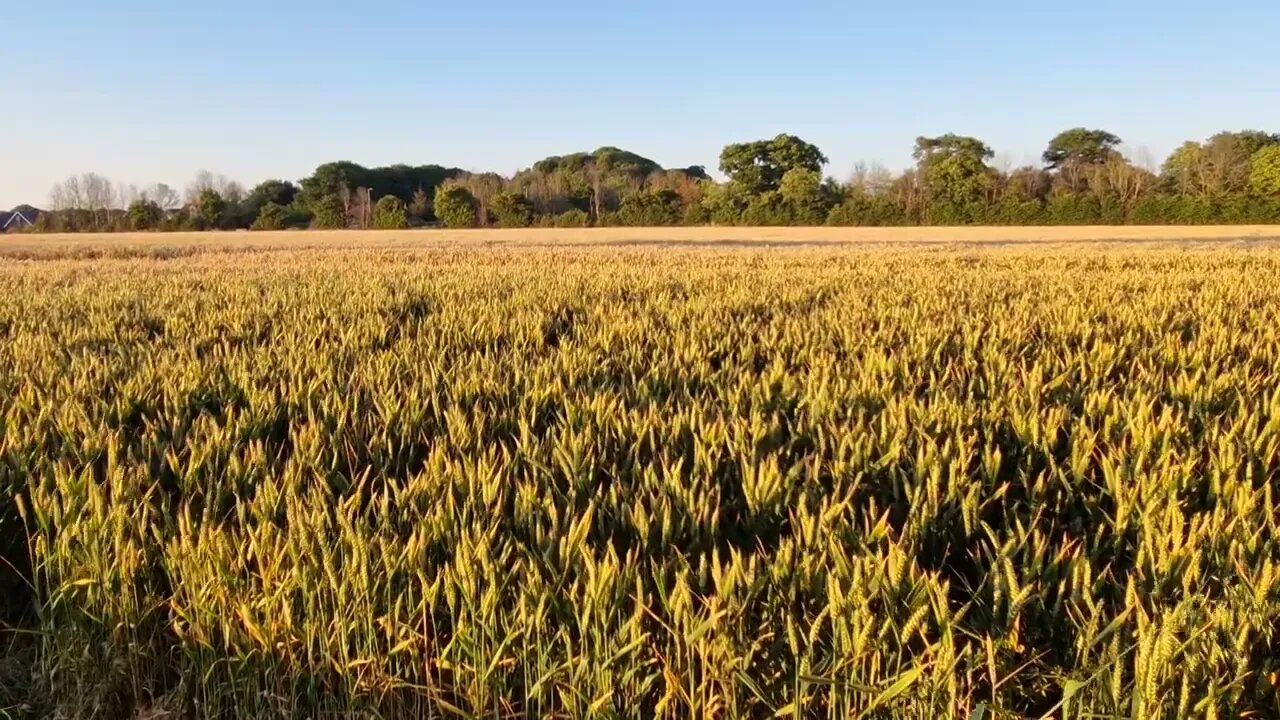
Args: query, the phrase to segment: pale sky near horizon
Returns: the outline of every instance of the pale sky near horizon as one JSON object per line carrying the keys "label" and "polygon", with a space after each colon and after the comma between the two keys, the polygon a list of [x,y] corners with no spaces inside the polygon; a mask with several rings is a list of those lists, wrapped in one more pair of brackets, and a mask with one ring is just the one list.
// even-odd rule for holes
{"label": "pale sky near horizon", "polygon": [[1280,133],[1280,10],[1263,0],[1014,2],[759,2],[755,0],[435,3],[388,0],[377,3],[224,0],[220,2],[45,0],[2,10],[0,134],[0,208],[46,204],[51,186],[71,174],[92,171],[126,184],[184,186],[203,168],[251,185],[269,177],[298,180],[323,161],[350,160],[368,165],[433,163],[508,174],[545,156],[615,144],[670,166],[715,165],[722,145],[789,132],[815,143],[832,159],[826,173],[844,179],[858,160],[904,168],[916,136],[954,132],[980,137],[1013,165],[1033,162],[1056,131],[1082,125],[1107,129],[1158,161],[1182,141],[1249,127]]}

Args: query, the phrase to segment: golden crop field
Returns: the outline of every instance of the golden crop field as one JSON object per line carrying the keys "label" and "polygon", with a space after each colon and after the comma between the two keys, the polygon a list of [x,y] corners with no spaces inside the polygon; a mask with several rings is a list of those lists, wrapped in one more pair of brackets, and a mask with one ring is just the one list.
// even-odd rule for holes
{"label": "golden crop field", "polygon": [[0,255],[12,257],[66,255],[82,257],[135,255],[142,251],[183,255],[207,251],[356,248],[365,249],[420,249],[424,247],[453,247],[458,245],[517,248],[608,246],[736,246],[763,247],[775,245],[806,246],[841,246],[853,244],[1038,244],[1084,242],[1129,242],[1152,243],[1280,239],[1280,226],[1188,226],[910,227],[672,227],[648,228],[628,227],[579,229],[443,230],[221,232],[0,235]]}
{"label": "golden crop field", "polygon": [[915,237],[828,237],[809,229],[758,231],[765,245],[727,231],[685,231],[669,245],[642,233],[420,235],[167,238],[23,238],[0,241],[0,543],[5,560],[0,717],[1190,718],[1280,717],[1280,244],[1204,240],[1271,237],[1265,229],[1181,236],[1182,242],[1064,244],[1047,240],[1139,240],[1135,237],[1022,237],[1025,228],[991,231],[998,242],[936,228]]}

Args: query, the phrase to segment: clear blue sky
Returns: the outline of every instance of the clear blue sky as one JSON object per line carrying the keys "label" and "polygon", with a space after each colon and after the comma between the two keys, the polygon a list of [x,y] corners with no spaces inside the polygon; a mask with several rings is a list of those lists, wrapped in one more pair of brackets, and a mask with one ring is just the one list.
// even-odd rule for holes
{"label": "clear blue sky", "polygon": [[318,163],[342,158],[366,164],[433,163],[509,173],[547,155],[617,144],[668,165],[715,164],[723,144],[791,131],[819,145],[832,160],[827,172],[843,179],[858,159],[905,167],[914,137],[951,131],[979,136],[1015,163],[1033,160],[1056,130],[1078,125],[1102,127],[1160,158],[1183,140],[1243,127],[1280,131],[1280,12],[1271,0],[1200,2],[1181,0],[1078,0],[1070,2],[846,2],[687,0],[549,2],[384,0],[374,3],[222,0],[218,2],[14,0],[1,11],[0,206],[46,202],[50,186],[71,173],[90,171],[142,186],[158,180],[182,188],[201,167],[250,184],[267,177],[300,178]]}

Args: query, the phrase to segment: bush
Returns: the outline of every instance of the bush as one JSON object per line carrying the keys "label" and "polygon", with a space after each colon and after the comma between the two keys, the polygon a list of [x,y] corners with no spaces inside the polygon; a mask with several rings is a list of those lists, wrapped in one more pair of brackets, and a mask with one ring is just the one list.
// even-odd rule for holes
{"label": "bush", "polygon": [[1258,196],[1270,198],[1280,197],[1280,144],[1272,144],[1257,151],[1251,158],[1249,184],[1251,190]]}
{"label": "bush", "polygon": [[223,216],[228,206],[226,201],[219,193],[211,189],[205,189],[200,192],[195,203],[195,217],[202,229],[212,229],[221,228]]}
{"label": "bush", "polygon": [[751,199],[741,217],[741,222],[748,226],[783,226],[791,224],[792,218],[790,208],[777,191],[768,191]]}
{"label": "bush", "polygon": [[735,183],[731,183],[711,185],[705,189],[702,203],[711,223],[718,225],[735,225],[743,222],[742,216],[751,198]]}
{"label": "bush", "polygon": [[1038,200],[1028,199],[1020,200],[1011,198],[992,207],[987,219],[989,223],[999,225],[1035,225],[1046,224],[1046,215],[1043,203]]}
{"label": "bush", "polygon": [[533,224],[534,216],[534,208],[527,198],[520,194],[509,192],[505,192],[495,195],[491,200],[489,206],[490,215],[497,226],[503,228],[524,228],[529,227]]}
{"label": "bush", "polygon": [[983,222],[987,213],[984,203],[970,202],[960,202],[944,200],[935,202],[928,207],[926,214],[927,224],[933,226],[954,226],[969,225]]}
{"label": "bush", "polygon": [[791,223],[799,225],[819,225],[828,217],[834,192],[823,184],[820,172],[804,168],[793,168],[784,174],[780,182],[779,193],[788,207]]}
{"label": "bush", "polygon": [[1263,197],[1238,193],[1227,196],[1219,202],[1217,210],[1217,220],[1222,223],[1233,224],[1271,224],[1280,221],[1280,196],[1274,197]]}
{"label": "bush", "polygon": [[675,191],[668,189],[659,189],[634,193],[623,200],[617,212],[617,224],[629,226],[669,226],[679,224],[684,216],[680,197]]}
{"label": "bush", "polygon": [[402,229],[407,227],[408,223],[407,207],[403,200],[393,195],[386,195],[379,199],[374,208],[373,224],[376,229],[387,230]]}
{"label": "bush", "polygon": [[580,209],[574,208],[552,217],[552,226],[560,228],[584,228],[590,226],[590,219],[588,214],[584,211]]}
{"label": "bush", "polygon": [[345,206],[337,195],[329,194],[321,197],[313,203],[310,209],[312,214],[311,227],[318,229],[346,229],[348,225]]}
{"label": "bush", "polygon": [[180,232],[200,229],[197,222],[186,211],[180,211],[169,214],[161,220],[158,229],[165,232]]}
{"label": "bush", "polygon": [[700,226],[707,225],[710,221],[710,215],[705,208],[700,204],[695,204],[685,208],[683,216],[683,224],[687,226]]}
{"label": "bush", "polygon": [[1047,218],[1050,223],[1056,225],[1081,225],[1098,224],[1101,220],[1102,211],[1095,197],[1074,193],[1059,193],[1050,197],[1046,207]]}
{"label": "bush", "polygon": [[164,212],[157,203],[147,200],[141,200],[131,203],[126,214],[128,226],[133,230],[142,231],[154,230],[158,228],[164,216]]}
{"label": "bush", "polygon": [[456,229],[476,227],[478,221],[477,204],[474,197],[466,188],[455,185],[448,185],[440,188],[436,191],[434,201],[434,212],[438,221],[443,227]]}
{"label": "bush", "polygon": [[895,226],[916,224],[901,205],[889,197],[879,196],[852,197],[838,205],[834,206],[828,214],[826,224],[834,226]]}
{"label": "bush", "polygon": [[1214,222],[1217,214],[1209,203],[1189,197],[1174,195],[1151,195],[1138,201],[1129,214],[1129,221],[1136,224],[1200,224]]}
{"label": "bush", "polygon": [[267,202],[260,207],[258,215],[251,224],[250,230],[263,231],[279,230],[284,229],[288,212],[285,207],[273,202]]}

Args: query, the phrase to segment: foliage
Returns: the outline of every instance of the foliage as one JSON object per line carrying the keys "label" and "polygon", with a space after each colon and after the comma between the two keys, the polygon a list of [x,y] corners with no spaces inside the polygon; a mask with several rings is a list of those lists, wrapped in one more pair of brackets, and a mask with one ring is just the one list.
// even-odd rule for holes
{"label": "foliage", "polygon": [[1274,677],[1280,668],[1280,426],[1280,253],[1273,249],[965,249],[956,250],[650,251],[438,251],[429,256],[326,247],[267,264],[251,253],[0,264],[0,313],[8,390],[0,395],[0,533],[7,602],[34,608],[6,638],[31,644],[22,670],[52,717],[144,717],[162,706],[171,717],[1000,717],[1277,717]]}
{"label": "foliage", "polygon": [[266,180],[253,188],[244,201],[245,211],[252,222],[257,218],[262,209],[269,204],[274,204],[282,208],[290,206],[298,196],[298,187],[290,182],[279,180]]}
{"label": "foliage", "polygon": [[394,195],[387,195],[380,198],[375,205],[373,216],[373,224],[376,229],[388,230],[401,229],[408,227],[408,214],[405,202]]}
{"label": "foliage", "polygon": [[712,185],[705,190],[701,204],[713,224],[729,226],[737,224],[741,221],[742,215],[750,201],[750,197],[743,187],[736,182],[731,181],[723,184]]}
{"label": "foliage", "polygon": [[1249,187],[1252,192],[1261,196],[1280,196],[1280,144],[1274,144],[1256,151],[1251,158],[1249,182]]}
{"label": "foliage", "polygon": [[127,220],[130,229],[138,231],[144,231],[157,229],[164,217],[164,211],[157,203],[147,200],[137,200],[130,204],[126,212]]}
{"label": "foliage", "polygon": [[[666,169],[644,155],[612,146],[544,158],[509,178],[492,172],[471,173],[435,165],[368,168],[352,162],[325,163],[297,186],[282,180],[267,180],[245,195],[236,183],[204,171],[188,189],[188,216],[167,215],[150,227],[161,230],[283,226],[333,229],[374,224],[368,198],[393,196],[405,203],[407,225],[550,227],[562,223],[561,215],[576,210],[586,213],[589,224],[601,226],[694,224],[891,225],[1198,223],[1204,222],[1266,224],[1280,222],[1271,198],[1280,195],[1279,136],[1256,130],[1218,133],[1202,141],[1188,141],[1168,157],[1157,175],[1143,159],[1132,162],[1118,152],[1119,138],[1107,131],[1080,127],[1064,131],[1051,139],[1043,156],[1046,167],[993,168],[991,146],[977,138],[952,133],[915,139],[915,165],[898,173],[859,164],[846,186],[821,176],[827,160],[819,148],[791,134],[724,147],[719,161],[727,181],[712,180],[701,166]],[[36,232],[97,232],[133,229],[127,212],[112,205],[121,197],[136,197],[177,207],[176,193],[163,184],[119,194],[104,177],[87,172],[55,186]],[[436,190],[448,185],[465,189],[472,210],[454,201],[457,214],[450,222],[435,216]],[[198,213],[198,194],[205,189],[221,193],[226,206],[219,212]],[[267,202],[289,208],[283,221],[254,222]]]}
{"label": "foliage", "polygon": [[590,223],[590,219],[588,215],[585,211],[574,208],[566,211],[554,217],[554,226],[561,228],[583,228],[588,227]]}
{"label": "foliage", "polygon": [[323,196],[311,201],[308,206],[312,214],[311,226],[316,229],[346,229],[348,225],[348,219],[345,205],[339,196],[330,194]]}
{"label": "foliage", "polygon": [[445,185],[436,191],[434,201],[434,213],[440,223],[447,228],[471,228],[476,226],[478,221],[478,211],[475,199],[466,188],[455,185]]}
{"label": "foliage", "polygon": [[490,202],[489,213],[492,219],[498,227],[507,228],[519,228],[530,227],[534,220],[534,209],[532,204],[522,195],[510,192],[503,192],[494,196]]}
{"label": "foliage", "polygon": [[1050,224],[1059,225],[1077,225],[1098,224],[1101,216],[1101,209],[1097,198],[1088,195],[1068,193],[1059,193],[1051,196],[1046,206],[1045,212]]}
{"label": "foliage", "polygon": [[925,183],[931,202],[955,208],[966,208],[959,214],[968,219],[974,214],[967,209],[982,204],[992,184],[991,171],[981,159],[972,153],[934,154],[925,164],[923,170]]}
{"label": "foliage", "polygon": [[199,193],[193,208],[195,219],[206,229],[215,229],[220,227],[223,216],[229,206],[219,192],[212,189],[204,189]]}
{"label": "foliage", "polygon": [[619,224],[630,226],[668,226],[682,224],[683,214],[679,195],[668,189],[636,192],[623,200],[617,214]]}
{"label": "foliage", "polygon": [[257,215],[251,226],[251,230],[267,231],[280,230],[286,227],[288,212],[286,208],[273,202],[267,202],[261,206]]}
{"label": "foliage", "polygon": [[720,169],[747,195],[755,196],[778,190],[783,176],[789,171],[797,169],[819,172],[829,159],[815,146],[793,135],[781,134],[770,140],[765,140],[727,145],[720,154]]}
{"label": "foliage", "polygon": [[931,161],[944,159],[959,155],[966,157],[983,164],[994,156],[994,151],[985,143],[975,138],[950,133],[937,137],[917,137],[912,156],[923,166],[927,166]]}
{"label": "foliage", "polygon": [[682,224],[688,226],[700,226],[705,225],[711,222],[711,215],[700,202],[684,208],[683,213]]}
{"label": "foliage", "polygon": [[797,224],[810,225],[820,225],[826,220],[832,201],[833,191],[823,185],[820,172],[803,168],[793,168],[784,174],[779,184],[779,193],[785,203],[789,206],[791,221]]}
{"label": "foliage", "polygon": [[750,226],[784,226],[792,224],[792,210],[790,206],[778,191],[767,191],[751,198],[741,215],[741,223]]}
{"label": "foliage", "polygon": [[827,225],[844,226],[897,226],[914,224],[913,220],[908,216],[902,206],[891,198],[883,196],[854,195],[848,198],[842,203],[833,207],[829,213],[827,220]]}
{"label": "foliage", "polygon": [[1092,130],[1081,127],[1067,130],[1060,133],[1052,139],[1043,155],[1043,161],[1049,168],[1057,169],[1068,163],[1084,164],[1101,164],[1119,155],[1116,149],[1122,142],[1118,136],[1103,130]]}
{"label": "foliage", "polygon": [[339,195],[343,187],[352,190],[363,187],[369,189],[371,196],[378,197],[394,195],[408,204],[413,202],[415,193],[422,190],[430,197],[438,185],[463,173],[456,168],[447,168],[437,165],[411,166],[400,164],[387,167],[368,168],[352,162],[341,161],[323,164],[317,167],[313,174],[300,182],[299,200],[305,207],[312,208],[326,196]]}

